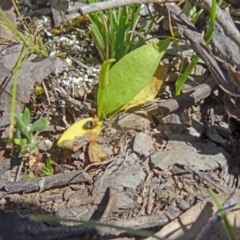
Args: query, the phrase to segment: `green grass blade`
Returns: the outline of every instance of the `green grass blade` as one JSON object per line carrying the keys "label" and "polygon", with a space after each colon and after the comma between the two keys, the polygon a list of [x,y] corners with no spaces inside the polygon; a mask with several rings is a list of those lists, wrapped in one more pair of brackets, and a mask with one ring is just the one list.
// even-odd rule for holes
{"label": "green grass blade", "polygon": [[[141,9],[141,5],[131,5],[122,7],[110,9],[100,13],[101,15],[94,13],[90,14],[89,16],[92,22],[95,26],[95,30],[91,28],[92,34],[102,60],[105,60],[109,58],[115,58],[117,61],[134,49],[141,46],[144,41],[138,38],[140,37],[135,32],[139,15]],[[98,2],[98,0],[90,0],[89,3],[94,3]],[[104,46],[98,42],[102,39],[103,41]],[[133,31],[130,35],[128,31]],[[102,15],[106,18],[104,21]],[[149,32],[149,27],[147,32]],[[97,28],[99,28],[97,32]]]}
{"label": "green grass blade", "polygon": [[223,221],[224,226],[230,240],[237,240],[236,236],[235,235],[231,226],[230,225],[226,216],[227,215],[225,210],[224,209],[224,208],[221,203],[217,197],[217,196],[210,188],[209,190],[210,194],[213,200],[217,206],[218,209],[221,217]]}
{"label": "green grass blade", "polygon": [[29,218],[34,221],[47,222],[52,222],[59,223],[63,221],[66,222],[71,222],[78,223],[85,226],[92,227],[106,227],[124,231],[124,232],[138,236],[145,237],[150,237],[160,240],[162,239],[154,235],[154,232],[149,231],[145,230],[137,230],[129,228],[117,226],[111,224],[101,223],[94,220],[84,221],[76,220],[61,218],[55,216],[39,215],[30,215]]}
{"label": "green grass blade", "polygon": [[[176,95],[179,95],[181,92],[182,88],[188,77],[198,62],[200,58],[196,55],[193,59],[189,66],[186,69],[183,74],[180,74],[176,85]],[[216,9],[217,7],[216,0],[212,0],[212,6],[210,14],[210,20],[208,29],[204,39],[205,39],[206,43],[209,43],[211,40],[214,30],[214,25],[216,18]]]}

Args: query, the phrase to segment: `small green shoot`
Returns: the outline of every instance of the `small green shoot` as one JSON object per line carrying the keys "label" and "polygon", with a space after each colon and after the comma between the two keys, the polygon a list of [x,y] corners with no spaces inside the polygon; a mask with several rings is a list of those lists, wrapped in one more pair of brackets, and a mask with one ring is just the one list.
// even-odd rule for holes
{"label": "small green shoot", "polygon": [[46,176],[50,176],[53,175],[53,168],[54,162],[49,156],[46,160],[45,166],[42,167],[41,170]]}
{"label": "small green shoot", "polygon": [[[180,94],[184,84],[190,74],[195,67],[198,62],[200,58],[198,55],[195,55],[191,62],[186,69],[183,74],[180,74],[177,81],[176,88],[176,95],[178,95]],[[211,41],[214,30],[214,25],[216,17],[216,13],[217,5],[216,0],[212,0],[212,6],[210,14],[210,19],[208,29],[206,34],[204,38],[206,42],[207,43],[209,43]]]}
{"label": "small green shoot", "polygon": [[204,9],[200,9],[198,10],[196,6],[192,5],[189,0],[186,0],[184,5],[183,7],[183,11],[185,14],[190,20],[194,25],[197,21],[200,15],[202,14],[203,10]]}
{"label": "small green shoot", "polygon": [[[145,22],[139,24],[139,15],[141,8],[141,4],[135,5],[120,7],[116,9],[110,9],[106,11],[101,11],[94,13],[88,14],[91,21],[90,29],[97,48],[102,61],[109,59],[116,59],[116,61],[120,60],[124,56],[131,51],[143,45],[145,41],[145,38],[153,26],[154,20],[149,23]],[[95,3],[100,2],[97,0],[89,0],[88,3]]]}
{"label": "small green shoot", "polygon": [[210,189],[209,188],[209,192],[213,200],[217,206],[221,217],[223,221],[223,224],[230,240],[237,240],[237,239],[232,228],[229,223],[227,217],[226,210],[225,212],[224,208],[221,203],[217,197],[217,195]]}
{"label": "small green shoot", "polygon": [[19,115],[20,116],[15,116],[16,124],[16,131],[11,138],[8,139],[8,143],[11,143],[16,146],[20,147],[20,150],[19,155],[24,157],[28,157],[30,156],[38,153],[37,143],[38,145],[38,143],[34,137],[33,133],[35,132],[39,132],[43,131],[48,127],[49,123],[47,119],[43,117],[40,118],[32,124],[30,122],[30,112],[28,108],[25,108],[24,112]]}

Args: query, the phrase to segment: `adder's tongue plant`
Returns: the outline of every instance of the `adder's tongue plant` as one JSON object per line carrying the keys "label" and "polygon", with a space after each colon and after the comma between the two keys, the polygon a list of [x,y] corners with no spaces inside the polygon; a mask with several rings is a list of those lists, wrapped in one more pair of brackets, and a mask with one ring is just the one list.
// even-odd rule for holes
{"label": "adder's tongue plant", "polygon": [[[99,119],[96,123],[96,119],[91,118],[83,119],[75,123],[67,130],[63,134],[58,141],[58,146],[73,149],[74,143],[77,138],[84,136],[88,136],[93,143],[96,139],[97,135],[100,133],[103,123],[102,121],[106,118],[110,118],[119,112],[132,106],[140,105],[155,98],[163,82],[166,73],[166,69],[160,66],[159,63],[167,48],[171,40],[168,37],[167,39],[155,42],[141,47],[129,53],[121,59],[109,70],[110,66],[116,59],[110,59],[105,61],[102,66],[99,77],[99,87],[97,97],[97,116]],[[89,125],[89,121],[94,121],[91,128],[86,128],[86,124]]]}

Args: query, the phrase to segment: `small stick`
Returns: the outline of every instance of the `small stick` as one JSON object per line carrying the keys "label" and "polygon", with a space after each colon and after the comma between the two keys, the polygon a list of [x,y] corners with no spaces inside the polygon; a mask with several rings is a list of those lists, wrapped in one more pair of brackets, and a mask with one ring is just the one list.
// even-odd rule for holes
{"label": "small stick", "polygon": [[157,3],[159,4],[164,3],[175,2],[179,2],[182,0],[126,0],[122,1],[116,0],[110,0],[110,1],[94,3],[92,4],[87,4],[83,5],[82,3],[76,4],[75,5],[75,6],[69,8],[66,12],[67,14],[65,15],[66,19],[66,20],[70,20],[76,18],[80,16],[99,11],[107,10],[113,8],[121,7],[136,4],[140,4]]}

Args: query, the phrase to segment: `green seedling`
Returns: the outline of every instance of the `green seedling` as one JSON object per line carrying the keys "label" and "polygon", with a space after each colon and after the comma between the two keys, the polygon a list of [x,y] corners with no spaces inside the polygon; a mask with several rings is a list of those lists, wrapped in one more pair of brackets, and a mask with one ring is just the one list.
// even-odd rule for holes
{"label": "green seedling", "polygon": [[195,24],[199,18],[200,14],[201,15],[203,11],[203,9],[199,9],[199,11],[196,6],[192,5],[189,0],[186,0],[183,7],[183,11],[188,18],[189,18],[191,22]]}
{"label": "green seedling", "polygon": [[46,160],[45,166],[42,167],[41,170],[46,176],[50,176],[53,175],[53,168],[54,162],[49,156]]}
{"label": "green seedling", "polygon": [[[176,95],[178,95],[180,94],[184,84],[191,73],[193,69],[194,69],[200,58],[198,55],[195,55],[191,62],[186,69],[183,74],[180,73],[177,81],[176,88]],[[212,0],[212,6],[210,14],[210,18],[209,25],[207,31],[207,32],[204,38],[206,42],[207,43],[209,43],[211,41],[214,30],[214,25],[216,18],[216,9],[217,7],[216,0]],[[176,37],[174,36],[173,36],[174,38]]]}
{"label": "green seedling", "polygon": [[[139,14],[141,9],[141,5],[131,5],[107,10],[89,14],[89,17],[91,21],[90,29],[97,48],[102,61],[109,59],[116,59],[116,61],[120,60],[124,56],[135,49],[143,45],[146,37],[153,25],[155,17],[153,17],[152,21],[139,23]],[[89,0],[88,3],[95,3],[100,2],[97,0]]]}
{"label": "green seedling", "polygon": [[34,134],[36,132],[40,132],[45,130],[49,124],[48,120],[47,119],[42,117],[40,118],[32,124],[30,122],[30,112],[28,108],[25,108],[24,112],[19,115],[20,116],[15,116],[16,124],[16,130],[11,138],[8,139],[8,143],[12,143],[14,145],[19,147],[20,149],[19,155],[23,157],[28,157],[32,155],[34,155],[38,153],[38,147],[37,149],[38,141],[35,139]]}

